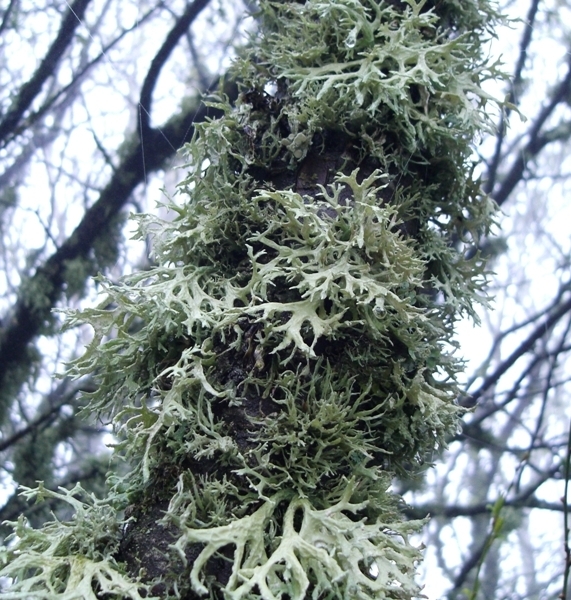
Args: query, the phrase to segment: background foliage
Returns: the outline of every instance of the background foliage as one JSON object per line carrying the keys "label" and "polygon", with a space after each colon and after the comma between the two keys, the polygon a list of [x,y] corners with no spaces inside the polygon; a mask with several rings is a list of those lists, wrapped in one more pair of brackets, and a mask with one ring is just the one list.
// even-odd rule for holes
{"label": "background foliage", "polygon": [[[48,488],[73,487],[76,480],[97,493],[108,464],[105,425],[78,419],[79,389],[90,390],[89,378],[74,383],[50,377],[88,341],[89,333],[80,327],[60,334],[61,319],[51,308],[92,305],[97,286],[89,277],[102,270],[111,278],[148,266],[145,244],[132,242],[124,216],[129,211],[154,210],[161,186],[172,189],[175,152],[209,111],[197,99],[227,68],[231,45],[256,24],[243,16],[247,7],[231,1],[145,2],[78,0],[74,2],[12,0],[0,13],[0,182],[2,329],[0,336],[0,401],[3,501],[0,518],[14,520],[23,510],[35,525],[44,522],[53,496],[43,505],[29,505],[15,491],[15,482],[31,486],[40,478]],[[571,84],[570,33],[566,28],[571,8],[565,0],[503,2],[502,10],[521,20],[503,28],[490,52],[501,53],[511,77],[509,96],[527,117],[525,123],[513,115],[511,128],[484,139],[478,149],[484,161],[483,183],[503,209],[501,237],[484,242],[493,259],[495,310],[482,312],[483,327],[474,331],[468,324],[458,337],[469,364],[465,386],[476,409],[465,418],[465,427],[423,481],[399,484],[410,504],[411,517],[434,516],[424,540],[428,547],[425,581],[429,597],[465,597],[480,569],[480,598],[554,598],[562,591],[564,568],[563,486],[568,445],[568,363],[571,298],[568,188]],[[491,521],[503,518],[503,527],[490,545]]]}

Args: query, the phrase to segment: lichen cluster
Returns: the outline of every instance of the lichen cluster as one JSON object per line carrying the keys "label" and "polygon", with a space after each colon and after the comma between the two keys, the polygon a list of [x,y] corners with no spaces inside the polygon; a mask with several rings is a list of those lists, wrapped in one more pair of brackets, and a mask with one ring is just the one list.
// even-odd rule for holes
{"label": "lichen cluster", "polygon": [[[116,452],[134,466],[129,475],[112,486],[108,502],[116,515],[115,546],[59,546],[57,567],[25,560],[39,549],[36,534],[20,523],[2,575],[17,577],[12,593],[0,594],[0,598],[66,598],[93,598],[88,594],[66,595],[78,555],[87,566],[106,559],[107,578],[140,582],[119,592],[93,577],[93,589],[108,598],[138,598],[143,587],[158,596],[269,600],[411,598],[420,594],[413,574],[421,553],[407,541],[420,524],[402,522],[396,500],[388,491],[392,475],[409,476],[458,429],[455,376],[461,366],[452,354],[453,323],[480,301],[484,267],[477,253],[467,260],[466,253],[490,227],[494,204],[481,194],[470,163],[474,138],[489,127],[482,81],[498,74],[481,57],[482,42],[496,15],[484,0],[440,1],[312,0],[262,3],[259,34],[233,68],[243,93],[234,107],[223,97],[211,98],[225,116],[200,126],[186,150],[188,174],[169,206],[175,217],[167,222],[150,215],[137,216],[139,237],[153,236],[155,267],[114,284],[102,280],[106,297],[98,307],[70,316],[69,326],[88,322],[96,332],[84,355],[71,366],[76,377],[95,373],[100,385],[90,399],[89,410],[112,418],[119,441]],[[146,559],[139,547],[145,539],[170,553],[166,561]],[[90,503],[76,522],[76,529],[100,505]],[[44,535],[53,535],[72,524],[49,524]],[[121,528],[120,511],[126,508],[131,516]]]}

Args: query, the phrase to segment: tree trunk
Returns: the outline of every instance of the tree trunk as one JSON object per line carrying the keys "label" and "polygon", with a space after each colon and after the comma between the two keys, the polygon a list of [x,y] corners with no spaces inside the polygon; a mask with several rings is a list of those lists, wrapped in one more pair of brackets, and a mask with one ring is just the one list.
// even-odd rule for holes
{"label": "tree trunk", "polygon": [[[421,593],[413,575],[421,553],[407,539],[420,523],[404,523],[388,487],[394,473],[411,477],[458,426],[455,375],[460,367],[450,350],[454,321],[479,299],[483,269],[479,256],[465,261],[464,254],[489,227],[492,203],[480,193],[469,166],[472,137],[488,124],[481,109],[486,97],[478,85],[491,74],[480,58],[481,37],[494,15],[484,2],[377,2],[373,0],[280,2],[262,5],[261,33],[234,68],[243,93],[233,108],[222,97],[214,101],[225,116],[200,127],[187,149],[190,171],[179,189],[183,202],[171,205],[176,216],[170,223],[141,215],[139,235],[154,234],[156,269],[107,287],[108,295],[100,306],[71,317],[71,323],[90,322],[96,338],[72,370],[79,376],[98,370],[100,383],[89,409],[113,417],[121,442],[116,450],[135,466],[128,476],[113,483],[108,502],[116,511],[126,507],[127,522],[116,536],[111,563],[122,563],[130,580],[158,597],[274,598],[412,598]],[[140,591],[125,591],[118,583],[123,597],[136,598]],[[96,538],[87,557],[102,551]]]}

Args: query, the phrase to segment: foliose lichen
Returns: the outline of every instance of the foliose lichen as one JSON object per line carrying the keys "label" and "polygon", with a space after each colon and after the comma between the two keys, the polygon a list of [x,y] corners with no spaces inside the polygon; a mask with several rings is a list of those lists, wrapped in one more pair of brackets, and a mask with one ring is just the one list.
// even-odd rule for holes
{"label": "foliose lichen", "polygon": [[[0,598],[93,598],[88,592],[66,595],[73,578],[90,578],[98,596],[138,598],[139,589],[158,596],[272,600],[413,598],[421,593],[413,575],[421,553],[407,540],[422,524],[404,522],[389,488],[392,475],[409,476],[459,427],[456,376],[462,365],[453,355],[453,325],[461,315],[474,315],[474,303],[483,301],[484,265],[478,253],[466,254],[491,227],[494,203],[480,192],[471,161],[475,137],[491,128],[483,82],[499,74],[483,57],[482,47],[498,15],[486,1],[309,0],[305,2],[262,2],[259,33],[233,67],[243,93],[234,107],[223,96],[209,99],[225,116],[196,127],[195,139],[185,148],[188,172],[169,206],[175,217],[168,222],[151,215],[137,215],[139,238],[153,235],[155,267],[116,284],[101,279],[106,295],[100,306],[69,316],[69,326],[89,322],[96,334],[84,353],[70,368],[74,375],[96,374],[100,388],[90,396],[89,410],[112,418],[119,441],[116,450],[134,469],[111,489],[108,508],[133,514],[124,527],[109,527],[115,546],[48,545],[59,562],[42,562],[35,545],[39,535],[54,540],[65,530],[82,539],[83,520],[101,518],[78,504],[79,516],[72,524],[50,523],[39,533],[19,524],[1,576],[16,577],[12,590]],[[158,535],[175,568],[163,573],[136,549],[145,538],[151,545]],[[160,521],[143,531],[143,525],[160,512]]]}

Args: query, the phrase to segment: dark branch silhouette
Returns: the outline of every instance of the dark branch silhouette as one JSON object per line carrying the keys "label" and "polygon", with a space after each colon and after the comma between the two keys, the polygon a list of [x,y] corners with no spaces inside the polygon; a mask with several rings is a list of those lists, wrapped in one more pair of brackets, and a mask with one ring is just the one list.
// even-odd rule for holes
{"label": "dark branch silhouette", "polygon": [[152,61],[141,90],[139,103],[140,117],[140,133],[142,137],[145,137],[150,127],[152,95],[162,69],[169,57],[181,38],[186,34],[191,24],[204,8],[209,4],[210,0],[197,0],[187,5],[186,10],[177,21],[167,36],[163,44],[155,56]]}
{"label": "dark branch silhouette", "polygon": [[69,7],[63,20],[58,34],[56,38],[30,81],[23,85],[9,110],[0,120],[0,144],[5,145],[12,135],[18,133],[17,128],[23,116],[39,93],[47,80],[53,75],[54,71],[62,56],[69,46],[76,30],[77,26],[81,23],[90,0],[77,0]]}

